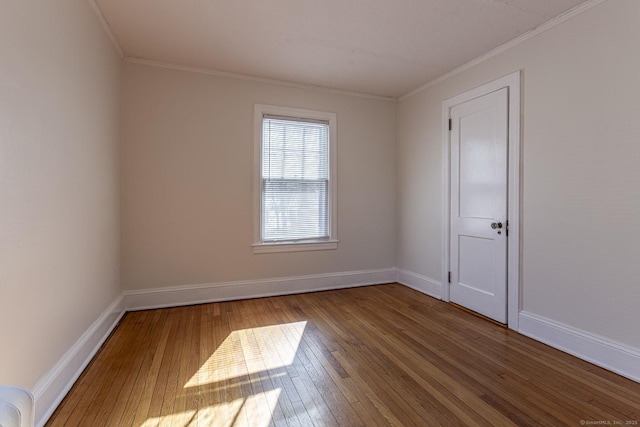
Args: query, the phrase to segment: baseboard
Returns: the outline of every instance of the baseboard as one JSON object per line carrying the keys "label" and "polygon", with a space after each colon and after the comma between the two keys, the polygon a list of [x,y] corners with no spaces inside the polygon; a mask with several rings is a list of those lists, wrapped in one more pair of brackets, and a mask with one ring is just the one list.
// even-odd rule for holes
{"label": "baseboard", "polygon": [[399,270],[398,275],[398,282],[406,286],[425,294],[438,299],[442,299],[442,287],[441,283],[428,277],[404,270]]}
{"label": "baseboard", "polygon": [[518,332],[529,337],[606,369],[640,383],[640,350],[626,346],[552,320],[527,312],[520,312],[519,317],[519,328]]}
{"label": "baseboard", "polygon": [[123,292],[126,310],[131,311],[178,306],[194,304],[283,295],[346,288],[396,282],[398,277],[397,268],[344,272],[302,276],[207,284],[129,291]]}
{"label": "baseboard", "polygon": [[68,392],[78,378],[125,313],[125,309],[122,296],[119,296],[102,314],[41,380],[35,386],[33,392],[35,399],[35,416],[36,426],[43,426]]}

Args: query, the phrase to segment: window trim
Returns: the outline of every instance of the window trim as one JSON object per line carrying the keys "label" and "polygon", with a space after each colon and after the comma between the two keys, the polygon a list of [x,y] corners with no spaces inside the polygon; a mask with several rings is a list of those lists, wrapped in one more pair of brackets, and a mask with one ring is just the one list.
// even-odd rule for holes
{"label": "window trim", "polygon": [[[253,254],[264,253],[310,251],[337,249],[338,244],[337,233],[337,117],[335,113],[263,104],[254,104],[254,168],[253,213],[254,219]],[[328,196],[329,210],[329,239],[311,239],[307,241],[295,241],[265,242],[261,241],[262,181],[262,132],[263,118],[265,116],[280,116],[292,119],[325,121],[329,123],[329,192]]]}

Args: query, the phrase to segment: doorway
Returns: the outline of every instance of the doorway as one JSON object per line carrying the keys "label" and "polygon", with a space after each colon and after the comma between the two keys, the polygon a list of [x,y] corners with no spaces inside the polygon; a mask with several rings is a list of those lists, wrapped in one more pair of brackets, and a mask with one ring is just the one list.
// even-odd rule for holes
{"label": "doorway", "polygon": [[520,205],[520,71],[452,98],[443,103],[444,184],[443,279],[443,300],[454,302],[517,330],[519,308]]}

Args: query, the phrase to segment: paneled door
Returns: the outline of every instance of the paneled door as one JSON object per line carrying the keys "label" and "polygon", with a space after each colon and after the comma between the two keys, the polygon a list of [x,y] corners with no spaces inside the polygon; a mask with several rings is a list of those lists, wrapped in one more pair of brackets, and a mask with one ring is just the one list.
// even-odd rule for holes
{"label": "paneled door", "polygon": [[451,187],[450,204],[450,301],[470,309],[501,323],[507,323],[507,304],[508,186],[508,88],[503,88],[453,106],[450,111],[450,183]]}

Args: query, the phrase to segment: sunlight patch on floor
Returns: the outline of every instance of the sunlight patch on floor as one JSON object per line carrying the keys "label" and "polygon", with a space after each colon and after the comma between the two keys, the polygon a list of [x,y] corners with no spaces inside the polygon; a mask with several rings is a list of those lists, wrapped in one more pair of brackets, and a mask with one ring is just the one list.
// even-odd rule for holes
{"label": "sunlight patch on floor", "polygon": [[244,399],[240,398],[232,401],[200,409],[197,413],[193,420],[189,425],[194,426],[230,427],[234,425],[244,404]]}
{"label": "sunlight patch on floor", "polygon": [[161,427],[174,425],[177,426],[186,426],[193,417],[197,411],[194,410],[184,412],[157,417],[152,417],[147,419],[140,427]]}
{"label": "sunlight patch on floor", "polygon": [[227,424],[230,426],[237,427],[265,427],[269,426],[272,419],[273,412],[277,404],[281,391],[280,389],[273,389],[271,390],[255,394],[247,398],[232,423]]}
{"label": "sunlight patch on floor", "polygon": [[230,385],[240,377],[285,367],[293,363],[300,342],[306,325],[305,321],[293,323],[252,328],[233,331],[225,339],[218,348],[184,386],[185,388],[196,387],[206,384],[218,383],[231,381]]}
{"label": "sunlight patch on floor", "polygon": [[287,367],[293,364],[306,327],[306,322],[299,322],[238,330],[231,332],[220,344],[216,350],[184,386],[184,390],[191,389],[191,393],[196,390],[201,399],[208,394],[210,398],[204,398],[206,403],[198,409],[169,415],[149,418],[140,427],[177,426],[265,427],[271,424],[282,389],[275,384],[281,384],[279,378],[285,375]]}

